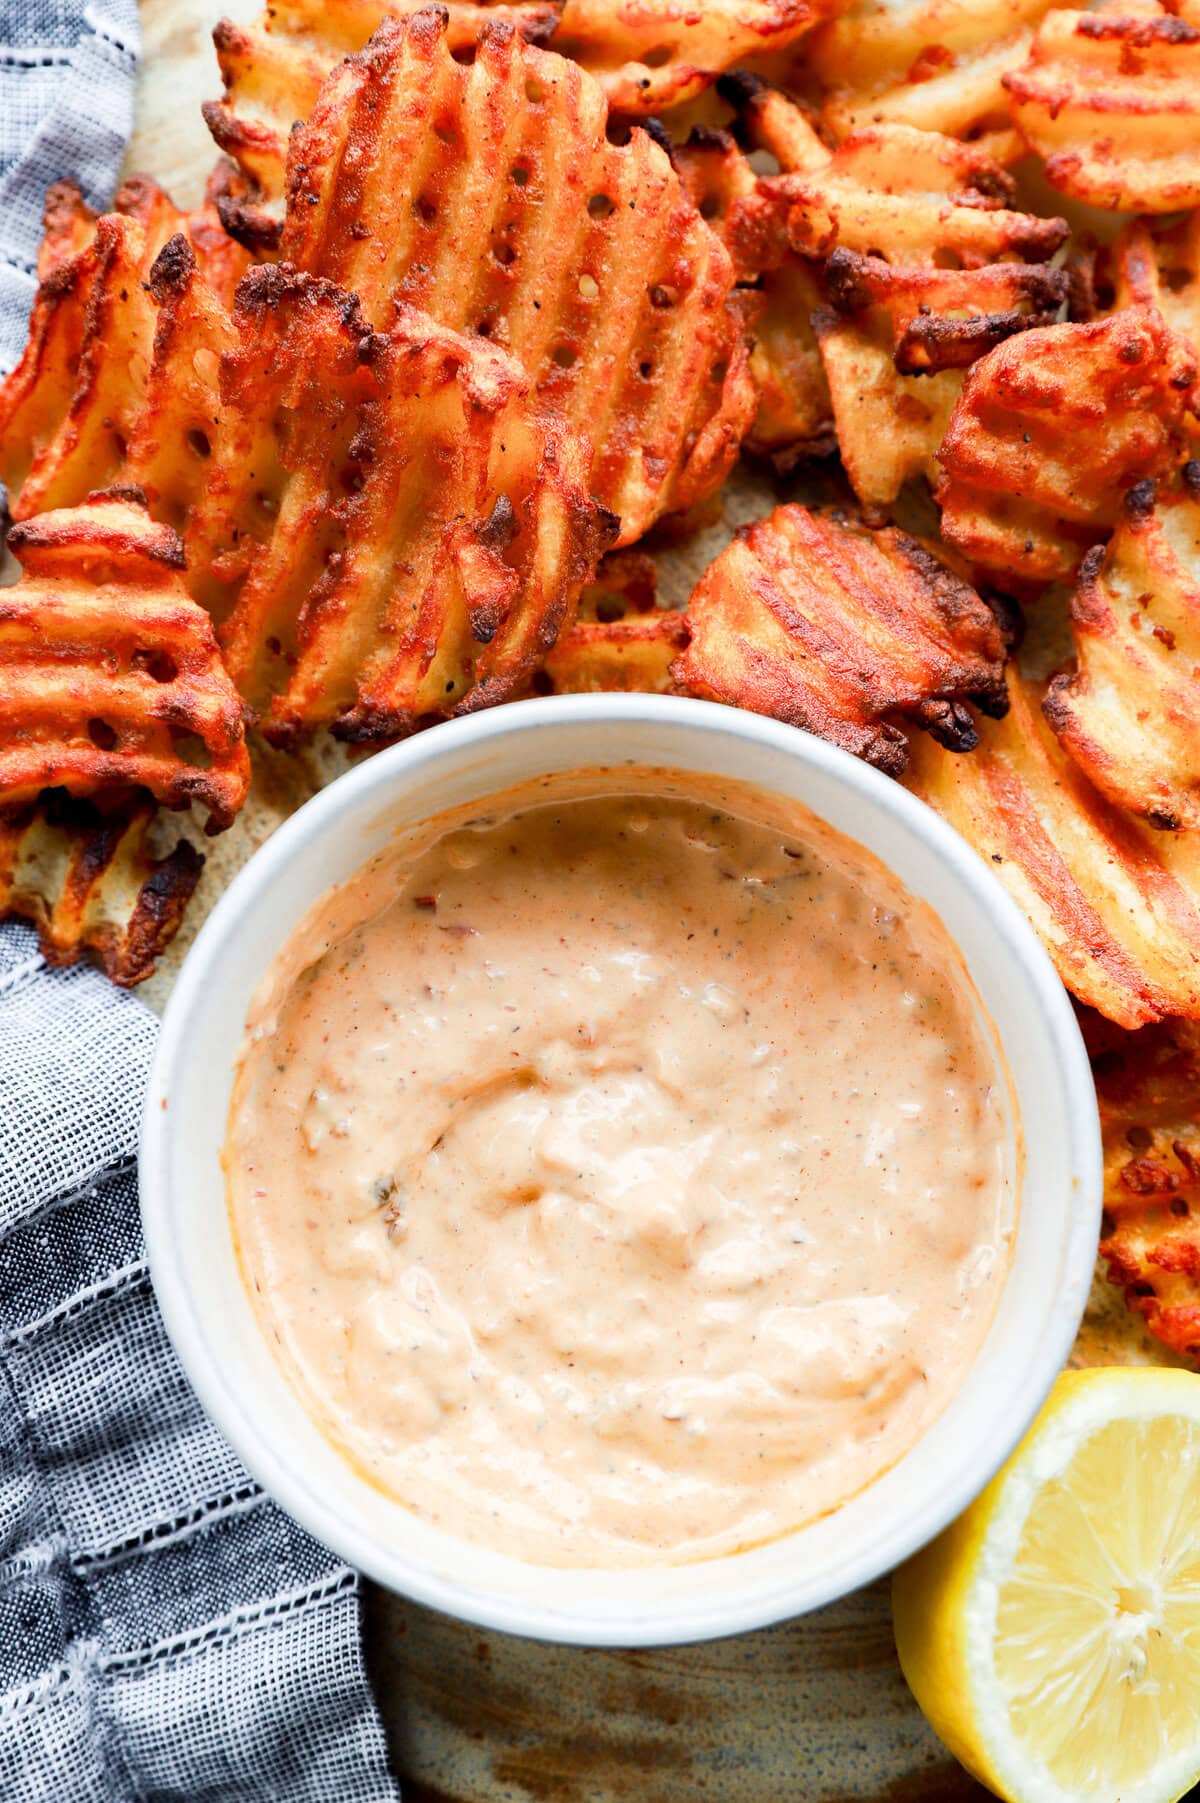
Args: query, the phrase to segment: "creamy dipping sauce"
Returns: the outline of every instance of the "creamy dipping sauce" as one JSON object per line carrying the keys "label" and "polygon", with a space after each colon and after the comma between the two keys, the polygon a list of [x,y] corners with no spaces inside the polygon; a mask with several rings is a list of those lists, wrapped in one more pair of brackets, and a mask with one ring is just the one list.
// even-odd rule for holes
{"label": "creamy dipping sauce", "polygon": [[254,1005],[232,1103],[225,1157],[232,1219],[248,1288],[281,1362],[323,1430],[383,1489],[446,1530],[537,1563],[594,1566],[713,1557],[778,1535],[838,1506],[905,1453],[954,1395],[987,1330],[1007,1268],[1015,1215],[1014,1136],[1007,1083],[962,961],[940,922],[877,862],[802,809],[741,786],[669,772],[606,771],[540,781],[418,828],[321,903],[290,941]]}

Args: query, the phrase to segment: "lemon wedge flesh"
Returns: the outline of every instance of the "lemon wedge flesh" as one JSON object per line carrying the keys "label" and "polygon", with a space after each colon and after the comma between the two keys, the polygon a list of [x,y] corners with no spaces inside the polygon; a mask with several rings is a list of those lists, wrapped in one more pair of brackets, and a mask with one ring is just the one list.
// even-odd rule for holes
{"label": "lemon wedge flesh", "polygon": [[1172,1803],[1200,1779],[1200,1375],[1173,1370],[1117,1368],[1065,1373],[1015,1455],[967,1512],[895,1574],[893,1593],[895,1632],[902,1667],[920,1707],[946,1745],[976,1777],[1009,1803]]}

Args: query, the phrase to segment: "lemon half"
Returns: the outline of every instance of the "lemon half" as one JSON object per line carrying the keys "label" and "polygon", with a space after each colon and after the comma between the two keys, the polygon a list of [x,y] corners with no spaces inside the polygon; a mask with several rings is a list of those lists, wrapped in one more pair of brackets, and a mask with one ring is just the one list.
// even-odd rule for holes
{"label": "lemon half", "polygon": [[1103,1369],[1064,1374],[1015,1455],[966,1514],[895,1574],[893,1595],[896,1639],[902,1667],[921,1709],[951,1752],[990,1789],[1016,1803],[1173,1803],[1200,1778],[1200,1375],[1161,1369]]}

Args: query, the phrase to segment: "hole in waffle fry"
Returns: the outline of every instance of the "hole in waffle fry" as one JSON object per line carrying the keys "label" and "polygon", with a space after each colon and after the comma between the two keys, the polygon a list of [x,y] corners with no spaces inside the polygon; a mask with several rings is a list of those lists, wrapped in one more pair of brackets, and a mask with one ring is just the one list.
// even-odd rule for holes
{"label": "hole in waffle fry", "polygon": [[510,172],[513,183],[519,187],[524,187],[529,183],[530,172],[525,166],[518,164],[513,166]]}
{"label": "hole in waffle fry", "polygon": [[595,299],[599,293],[599,286],[592,276],[586,273],[580,276],[578,284],[578,290],[581,296],[586,299]]}
{"label": "hole in waffle fry", "polygon": [[178,666],[175,659],[167,652],[159,649],[139,648],[133,655],[130,661],[130,669],[143,671],[157,683],[165,684],[175,681],[178,675]]}
{"label": "hole in waffle fry", "polygon": [[600,219],[609,217],[615,211],[615,204],[607,194],[597,193],[589,197],[587,208],[589,215],[593,218]]}
{"label": "hole in waffle fry", "polygon": [[493,246],[492,254],[497,263],[504,267],[509,267],[516,261],[516,251],[509,245],[503,242]]}
{"label": "hole in waffle fry", "polygon": [[118,734],[109,723],[98,717],[91,717],[87,723],[88,737],[97,749],[108,751],[115,749],[118,743]]}
{"label": "hole in waffle fry", "polygon": [[210,749],[198,734],[171,729],[174,753],[184,762],[195,769],[207,770],[211,767],[212,757]]}
{"label": "hole in waffle fry", "polygon": [[558,345],[552,353],[552,361],[561,368],[568,369],[572,367],[576,359],[576,353],[570,345]]}
{"label": "hole in waffle fry", "polygon": [[525,96],[533,104],[539,104],[543,102],[546,96],[546,91],[543,83],[535,78],[528,78],[525,83]]}
{"label": "hole in waffle fry", "polygon": [[197,428],[192,428],[186,434],[186,441],[189,447],[196,456],[206,459],[211,455],[211,441],[205,432]]}

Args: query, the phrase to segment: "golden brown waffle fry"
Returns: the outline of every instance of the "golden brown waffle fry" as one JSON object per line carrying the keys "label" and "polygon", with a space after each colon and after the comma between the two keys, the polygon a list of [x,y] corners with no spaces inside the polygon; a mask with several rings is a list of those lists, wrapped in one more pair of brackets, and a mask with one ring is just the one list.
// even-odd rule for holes
{"label": "golden brown waffle fry", "polygon": [[1176,1013],[1200,1018],[1200,834],[1163,833],[1143,824],[1102,797],[1062,747],[1042,714],[1042,688],[1023,680],[1011,665],[1008,674],[1011,709],[999,722],[979,721],[979,747],[966,757],[950,756],[924,737],[914,739],[906,784],[945,817],[991,865],[1040,934],[1063,980],[1075,995],[1121,1026],[1135,1027]]}
{"label": "golden brown waffle fry", "polygon": [[606,139],[607,108],[600,87],[573,63],[522,43],[510,27],[487,27],[469,67],[450,55],[443,16],[431,9],[381,26],[367,50],[331,74],[310,121],[291,141],[284,256],[358,294],[371,322],[386,329],[397,301],[419,306],[450,327],[491,337],[533,373],[540,397],[588,435],[596,449],[590,485],[599,499],[621,518],[621,543],[632,542],[663,514],[685,510],[715,490],[730,467],[755,408],[743,312],[729,255],[691,205],[664,151],[641,129],[619,147]]}
{"label": "golden brown waffle fry", "polygon": [[284,744],[327,724],[343,739],[368,744],[394,739],[429,721],[505,700],[523,686],[552,646],[613,527],[587,491],[588,451],[558,414],[532,404],[530,379],[513,359],[494,346],[457,335],[412,309],[400,308],[390,333],[372,332],[354,296],[281,264],[250,271],[235,305],[236,348],[223,359],[223,423],[209,463],[209,487],[190,524],[186,545],[197,591],[220,620],[225,659],[240,690],[261,714],[265,736]]}
{"label": "golden brown waffle fry", "polygon": [[576,693],[604,691],[676,692],[670,663],[688,642],[684,614],[656,606],[656,569],[652,558],[635,550],[623,550],[608,555],[581,594],[576,620],[563,631],[537,677],[534,687],[542,693]]}
{"label": "golden brown waffle fry", "polygon": [[[829,390],[811,317],[826,299],[818,265],[792,252],[787,242],[782,208],[764,193],[747,158],[727,131],[698,130],[672,154],[687,193],[732,255],[739,280],[753,284],[757,302],[750,370],[760,394],[757,413],[744,447],[785,469],[805,455],[824,455],[835,448]],[[755,143],[771,138],[783,153],[803,156],[810,148],[802,135],[810,129],[797,109],[761,83],[739,78],[736,87],[724,86],[739,103],[743,129]],[[818,145],[821,158],[829,154]]]}
{"label": "golden brown waffle fry", "polygon": [[1114,248],[1116,306],[1151,305],[1158,309],[1168,327],[1186,341],[1200,358],[1200,207],[1179,220],[1166,222],[1156,218],[1132,220],[1122,231]]}
{"label": "golden brown waffle fry", "polygon": [[1196,360],[1152,308],[1129,308],[1093,323],[1058,325],[1028,332],[1001,345],[971,368],[938,457],[944,471],[937,491],[946,541],[1003,585],[1051,581],[1073,572],[1088,546],[1105,536],[1118,519],[1126,490],[1168,464],[1196,375]]}
{"label": "golden brown waffle fry", "polygon": [[1047,13],[1036,32],[1027,62],[1004,76],[1014,121],[1025,142],[1044,159],[1046,175],[1053,187],[1076,200],[1111,209],[1159,213],[1200,205],[1200,4],[1195,0],[1171,0],[1169,7],[1150,0],[1110,0],[1093,11],[1054,10]]}
{"label": "golden brown waffle fry", "polygon": [[[257,20],[245,27],[223,18],[212,34],[225,91],[224,101],[205,104],[204,117],[217,143],[233,158],[264,198],[273,199],[282,194],[289,132],[295,122],[309,118],[325,77],[343,56],[361,50],[386,17],[412,15],[427,0],[271,0]],[[557,24],[559,8],[555,0],[512,5],[450,0],[446,8],[448,47],[461,53],[474,45],[484,23],[506,20],[533,42],[546,39]]]}
{"label": "golden brown waffle fry", "polygon": [[231,319],[204,277],[188,240],[180,234],[164,246],[151,269],[148,286],[157,311],[151,363],[140,405],[132,423],[122,477],[144,493],[151,515],[182,533],[207,487],[211,456],[221,430],[220,359],[235,343]]}
{"label": "golden brown waffle fry", "polygon": [[80,253],[59,264],[39,287],[33,307],[28,344],[22,359],[0,389],[0,453],[11,513],[18,521],[48,509],[74,505],[90,491],[116,481],[123,472],[126,448],[143,396],[154,331],[154,305],[144,283],[151,263],[145,232],[136,220],[113,214],[97,220],[93,241]]}
{"label": "golden brown waffle fry", "polygon": [[210,619],[189,597],[182,583],[183,549],[175,533],[152,522],[134,493],[118,491],[95,495],[78,508],[48,512],[13,528],[8,542],[24,568],[20,581],[0,591],[0,804],[7,810],[31,805],[45,788],[60,787],[77,796],[101,796],[142,786],[167,807],[184,808],[195,802],[207,811],[209,832],[228,826],[244,800],[250,778],[241,702],[222,667]]}
{"label": "golden brown waffle fry", "polygon": [[1067,235],[1066,222],[1036,218],[1013,210],[1011,178],[979,148],[901,125],[862,130],[842,144],[825,164],[769,179],[760,186],[786,209],[788,235],[796,252],[810,259],[825,259],[823,282],[833,307],[811,313],[843,463],[860,503],[874,520],[886,518],[906,479],[919,475],[936,479],[936,454],[962,387],[960,368],[1001,338],[1026,329],[1053,312],[1065,295],[1067,279],[1041,262],[1031,267],[1009,259],[1051,255]]}
{"label": "golden brown waffle fry", "polygon": [[967,696],[987,705],[1003,705],[1005,641],[996,617],[976,593],[923,545],[893,528],[877,533],[845,519],[787,504],[740,533],[700,578],[687,607],[691,643],[674,665],[675,678],[691,693],[774,716],[812,732],[896,775],[907,763],[907,736],[890,716],[902,715],[959,751],[977,743]]}
{"label": "golden brown waffle fry", "polygon": [[[141,478],[126,460],[145,399],[158,321],[151,274],[157,255],[173,236],[186,245],[193,267],[201,271],[215,319],[249,262],[245,252],[224,233],[209,206],[192,215],[181,213],[158,186],[145,177],[131,177],[118,195],[113,213],[95,218],[71,184],[54,184],[47,197],[46,228],[39,265],[42,276],[32,313],[29,340],[21,362],[0,387],[0,467],[13,517],[19,519],[53,508],[76,505],[97,488]],[[176,366],[165,379],[172,385],[193,380],[194,369]],[[205,357],[198,340],[192,350]]]}
{"label": "golden brown waffle fry", "polygon": [[996,263],[968,270],[908,266],[896,268],[882,259],[839,248],[829,257],[825,270],[826,289],[832,306],[843,316],[861,316],[878,307],[886,316],[891,331],[893,363],[900,374],[909,375],[965,367],[1015,333],[1053,322],[1067,296],[1068,278],[1064,272],[1044,264]]}
{"label": "golden brown waffle fry", "polygon": [[1044,704],[1048,720],[1074,759],[1106,796],[1163,829],[1200,827],[1200,462],[1185,466],[1183,489],[1156,502],[1152,483],[1134,488],[1126,498],[1124,514],[1107,548],[1096,547],[1085,557],[1070,608],[1078,667],[1053,679]]}
{"label": "golden brown waffle fry", "polygon": [[603,84],[613,111],[632,116],[661,112],[694,97],[724,72],[747,58],[781,50],[839,9],[844,0],[709,0],[702,6],[679,0],[564,0],[561,21],[552,40],[554,49],[575,59]]}
{"label": "golden brown waffle fry", "polygon": [[181,840],[167,856],[155,859],[147,848],[147,833],[157,809],[147,797],[135,798],[109,813],[53,790],[36,807],[0,815],[0,918],[19,916],[37,927],[42,955],[55,966],[75,963],[86,951],[94,954],[112,981],[125,987],[139,983],[152,973],[157,959],[173,938],[205,862],[188,840]]}
{"label": "golden brown waffle fry", "polygon": [[1107,1260],[1109,1280],[1123,1289],[1128,1307],[1143,1317],[1150,1332],[1174,1352],[1193,1361],[1200,1357],[1200,1040],[1193,1022],[1171,1021],[1139,1032],[1093,1060],[1103,1136],[1106,1202],[1099,1253]]}
{"label": "golden brown waffle fry", "polygon": [[1023,62],[1031,40],[1031,29],[1048,9],[1047,0],[879,0],[856,0],[840,18],[819,28],[803,49],[804,67],[825,89],[822,123],[837,141],[871,124],[897,123],[978,142],[999,160],[1011,161],[1015,150],[1002,76]]}

